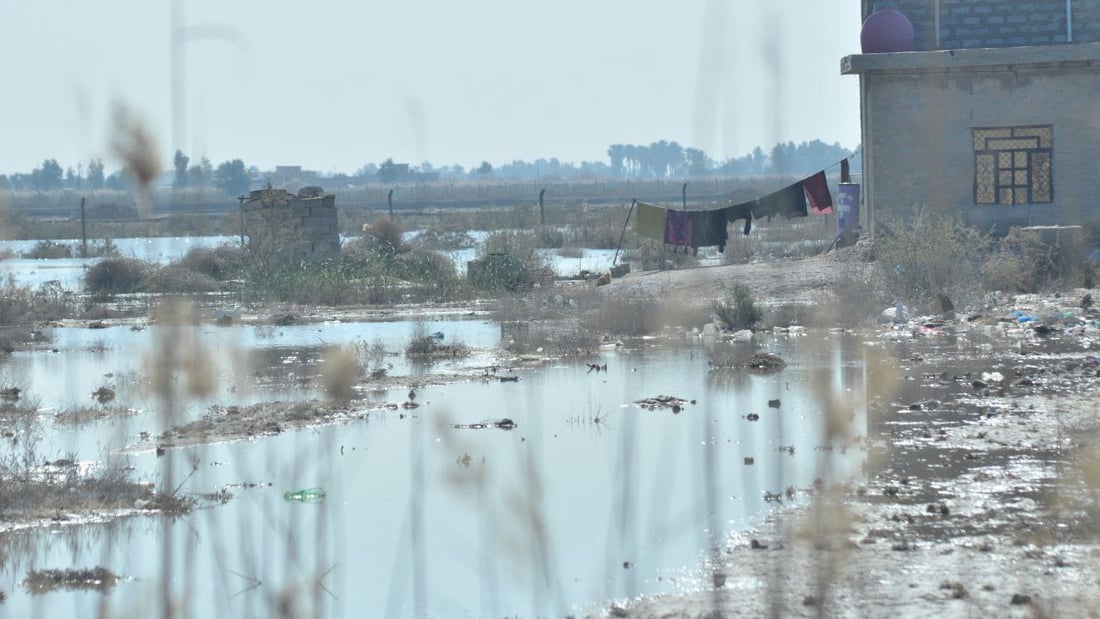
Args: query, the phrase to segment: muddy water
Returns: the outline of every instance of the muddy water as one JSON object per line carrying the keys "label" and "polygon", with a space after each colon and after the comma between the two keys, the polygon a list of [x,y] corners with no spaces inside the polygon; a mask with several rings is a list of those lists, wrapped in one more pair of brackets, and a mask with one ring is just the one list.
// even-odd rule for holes
{"label": "muddy water", "polygon": [[[365,420],[239,442],[126,456],[142,477],[169,487],[183,482],[184,492],[229,491],[232,501],[172,521],[150,518],[21,535],[0,570],[0,588],[10,596],[0,611],[11,616],[58,616],[103,603],[124,617],[154,612],[166,589],[194,616],[270,616],[282,597],[324,616],[562,616],[603,607],[608,599],[675,591],[686,585],[681,578],[731,531],[752,525],[772,506],[763,495],[793,489],[797,501],[827,464],[837,476],[856,475],[866,456],[860,449],[823,449],[823,397],[831,394],[851,414],[850,437],[866,435],[864,351],[861,343],[848,335],[813,334],[807,337],[765,336],[736,350],[745,356],[755,350],[778,353],[791,365],[771,377],[709,371],[705,344],[687,343],[670,348],[604,352],[598,360],[608,371],[591,372],[585,363],[569,361],[516,371],[518,382],[479,381],[418,389],[418,409],[373,413]],[[19,584],[29,568],[88,567],[101,564],[126,578],[109,596],[70,591],[31,598]],[[126,443],[153,422],[148,415],[85,428],[101,445]],[[663,394],[696,401],[679,411],[641,409],[630,402]],[[315,505],[284,501],[284,490],[324,487],[327,501]],[[464,334],[466,343],[478,345],[495,327],[474,322]],[[513,430],[467,428],[505,417],[516,423]],[[241,333],[242,348],[264,348],[267,340]],[[93,449],[70,433],[50,440]],[[373,396],[400,402],[409,398],[405,389]],[[311,346],[304,328],[293,348]],[[149,337],[120,331],[108,340]],[[393,330],[406,338],[410,325],[395,322]]]}

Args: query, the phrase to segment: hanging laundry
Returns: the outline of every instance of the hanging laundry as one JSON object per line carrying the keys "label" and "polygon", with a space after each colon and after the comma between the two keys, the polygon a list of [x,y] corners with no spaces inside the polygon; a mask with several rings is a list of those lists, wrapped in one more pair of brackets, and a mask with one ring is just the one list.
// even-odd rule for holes
{"label": "hanging laundry", "polygon": [[703,211],[690,211],[689,216],[691,221],[692,245],[693,249],[710,246],[718,246],[720,252],[724,252],[725,246],[728,239],[728,218],[727,209],[715,209]]}
{"label": "hanging laundry", "polygon": [[841,174],[840,183],[851,183],[850,174],[849,160],[850,159],[846,158],[841,161]]}
{"label": "hanging laundry", "polygon": [[816,212],[824,214],[833,212],[832,206],[833,206],[832,198],[824,171],[821,171],[807,178],[802,181],[803,188],[809,200],[810,205]]}
{"label": "hanging laundry", "polygon": [[778,214],[782,215],[788,219],[796,217],[804,217],[808,215],[806,197],[802,183],[799,182],[757,200],[752,212],[754,218],[758,219]]}
{"label": "hanging laundry", "polygon": [[725,209],[728,221],[732,223],[740,219],[745,219],[743,234],[746,236],[750,234],[751,230],[753,216],[752,215],[752,208],[755,202],[748,202],[735,205]]}
{"label": "hanging laundry", "polygon": [[641,202],[636,202],[637,216],[635,220],[635,232],[642,236],[661,241],[665,239],[666,217],[667,210],[663,207]]}
{"label": "hanging laundry", "polygon": [[666,212],[664,242],[667,244],[675,246],[692,247],[692,222],[688,211],[670,210]]}

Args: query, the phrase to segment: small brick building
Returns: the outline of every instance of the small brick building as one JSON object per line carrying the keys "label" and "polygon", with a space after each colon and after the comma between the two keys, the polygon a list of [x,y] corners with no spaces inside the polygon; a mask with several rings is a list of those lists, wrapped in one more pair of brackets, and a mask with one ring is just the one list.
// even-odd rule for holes
{"label": "small brick building", "polygon": [[246,247],[253,258],[268,266],[278,266],[290,263],[315,262],[338,258],[340,254],[339,229],[334,195],[325,193],[320,187],[305,187],[295,194],[279,189],[268,189],[252,191],[247,199],[242,199],[241,208],[242,225],[247,239]]}
{"label": "small brick building", "polygon": [[[873,230],[875,217],[921,206],[957,213],[973,225],[1002,232],[1012,226],[1081,224],[1100,231],[1100,212],[1094,202],[1100,194],[1100,114],[1092,103],[1100,89],[1100,0],[899,0],[889,4],[908,17],[914,29],[913,51],[849,55],[841,60],[842,73],[860,78],[865,213]],[[871,16],[873,2],[863,0],[863,18]]]}

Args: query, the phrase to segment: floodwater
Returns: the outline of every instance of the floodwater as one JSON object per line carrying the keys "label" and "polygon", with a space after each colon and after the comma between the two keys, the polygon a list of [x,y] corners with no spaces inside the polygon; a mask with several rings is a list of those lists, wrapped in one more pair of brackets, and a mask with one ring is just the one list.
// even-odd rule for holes
{"label": "floodwater", "polygon": [[[12,276],[17,284],[37,286],[55,280],[65,290],[78,291],[82,288],[84,271],[100,259],[93,258],[33,259],[14,257],[0,260],[0,277]],[[193,248],[211,248],[226,244],[237,245],[241,242],[239,236],[208,236],[204,237],[178,237],[124,238],[111,240],[122,256],[136,258],[157,264],[164,264],[180,258]],[[564,257],[556,250],[541,250],[544,258],[557,275],[567,277],[575,276],[583,271],[600,272],[607,270],[615,259],[615,249],[580,249],[578,255],[570,254]],[[477,248],[468,248],[439,252],[452,261],[458,273],[465,273],[467,262],[477,257]],[[0,255],[9,252],[16,257],[31,250],[40,241],[0,241]],[[80,246],[77,240],[61,240],[56,243],[70,245],[76,252]],[[487,233],[474,236],[482,239]],[[344,236],[343,241],[347,242],[351,239]]]}
{"label": "floodwater", "polygon": [[[863,343],[848,334],[813,333],[804,337],[763,334],[752,343],[728,344],[739,357],[758,351],[780,354],[790,365],[773,376],[709,370],[708,345],[698,340],[658,347],[605,351],[597,358],[516,369],[517,382],[477,380],[417,389],[415,410],[372,412],[367,419],[248,440],[170,450],[160,459],[154,454],[118,455],[118,450],[159,425],[153,399],[120,388],[119,402],[143,411],[74,429],[51,426],[49,410],[42,414],[46,458],[76,453],[79,460],[124,457],[143,480],[197,494],[227,490],[233,500],[177,518],[137,517],[104,525],[70,526],[13,534],[0,566],[0,589],[8,593],[0,617],[88,615],[101,605],[120,617],[158,614],[160,601],[170,596],[190,616],[272,616],[282,604],[328,617],[388,616],[560,616],[597,611],[613,599],[698,587],[691,574],[728,533],[751,526],[777,504],[763,498],[792,488],[800,501],[819,476],[837,479],[858,474],[866,458],[857,443],[827,444],[821,428],[828,398],[850,414],[849,439],[866,436],[866,363]],[[231,405],[241,399],[290,401],[318,395],[311,386],[286,390],[297,376],[317,373],[318,346],[357,338],[399,349],[413,326],[409,322],[282,327],[260,333],[253,327],[195,327],[196,338],[210,346],[212,363],[235,354],[260,376],[244,395],[240,377],[225,369],[214,401]],[[16,355],[0,364],[0,374],[16,377],[48,407],[66,406],[111,374],[145,382],[143,358],[155,344],[157,330],[57,330],[58,353],[43,350]],[[101,564],[124,578],[110,593],[61,592],[32,597],[20,583],[29,569],[95,567]],[[474,346],[493,346],[500,332],[495,324],[477,321],[434,321],[428,327]],[[640,409],[631,402],[662,394],[694,401],[680,411]],[[470,370],[481,362],[414,368],[395,356],[392,374]],[[284,491],[317,487],[326,490],[322,503],[287,502]],[[505,417],[515,422],[512,430],[468,427]],[[407,390],[368,394],[371,399],[404,402]],[[202,405],[188,405],[187,416],[202,414]],[[586,363],[599,362],[607,371],[590,371]]]}

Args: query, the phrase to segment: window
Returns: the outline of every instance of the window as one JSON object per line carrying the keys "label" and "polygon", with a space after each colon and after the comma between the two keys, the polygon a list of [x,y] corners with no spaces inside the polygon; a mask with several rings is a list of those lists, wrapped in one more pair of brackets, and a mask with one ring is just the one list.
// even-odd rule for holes
{"label": "window", "polygon": [[975,159],[975,203],[1008,205],[1019,204],[1050,203],[1053,199],[1052,152],[1053,130],[1051,125],[996,128],[973,128]]}

